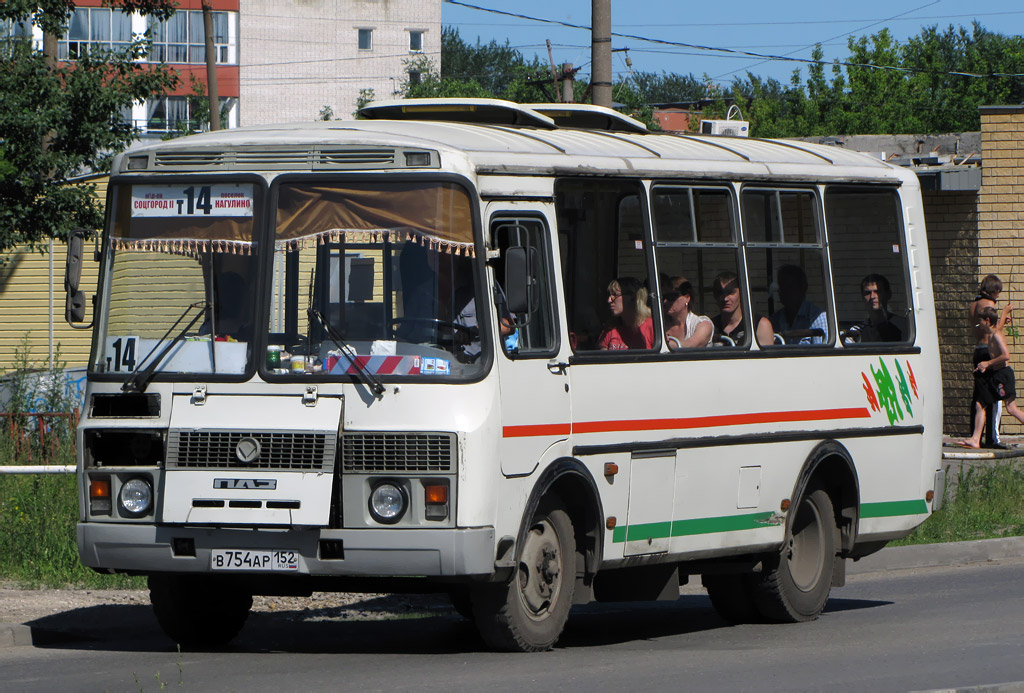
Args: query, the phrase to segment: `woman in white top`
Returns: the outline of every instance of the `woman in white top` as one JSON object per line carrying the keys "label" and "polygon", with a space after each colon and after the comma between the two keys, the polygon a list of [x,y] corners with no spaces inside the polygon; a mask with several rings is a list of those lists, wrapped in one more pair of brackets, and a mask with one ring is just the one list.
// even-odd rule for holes
{"label": "woman in white top", "polygon": [[666,331],[666,340],[670,349],[674,350],[690,347],[705,347],[710,345],[714,331],[712,321],[707,317],[690,312],[693,301],[693,289],[691,283],[684,277],[677,276],[668,280],[663,288],[662,304],[664,311]]}

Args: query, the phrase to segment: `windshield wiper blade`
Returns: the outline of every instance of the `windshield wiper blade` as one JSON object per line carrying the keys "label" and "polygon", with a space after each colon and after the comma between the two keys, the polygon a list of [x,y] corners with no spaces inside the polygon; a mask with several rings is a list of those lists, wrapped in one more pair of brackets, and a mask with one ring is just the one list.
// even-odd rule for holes
{"label": "windshield wiper blade", "polygon": [[[140,361],[138,366],[127,376],[121,388],[125,392],[144,392],[158,365],[174,346],[180,342],[196,323],[209,310],[209,304],[203,301],[188,305],[181,315],[147,355]],[[174,338],[169,341],[155,358],[143,369],[142,364],[146,362],[167,338],[171,333],[185,318],[192,309],[197,307],[201,309],[196,315]]]}
{"label": "windshield wiper blade", "polygon": [[385,387],[378,378],[371,373],[360,360],[354,350],[348,345],[340,334],[324,317],[318,309],[310,308],[307,311],[311,323],[314,318],[323,328],[331,340],[351,363],[360,379],[374,394],[377,398],[381,398],[385,391]]}

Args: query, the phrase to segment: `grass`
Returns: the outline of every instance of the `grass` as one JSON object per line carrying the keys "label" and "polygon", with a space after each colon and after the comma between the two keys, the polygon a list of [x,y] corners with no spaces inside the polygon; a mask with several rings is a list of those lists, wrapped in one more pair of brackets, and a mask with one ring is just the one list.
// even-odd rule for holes
{"label": "grass", "polygon": [[[903,539],[892,542],[891,546],[963,541],[1024,535],[1024,465],[1010,461],[990,466],[973,466],[961,471],[954,485],[948,482],[944,505],[910,535]],[[955,497],[951,490],[955,485]]]}
{"label": "grass", "polygon": [[[99,574],[81,564],[76,547],[76,524],[78,520],[77,480],[75,474],[41,475],[0,475],[0,582],[25,588],[57,587],[110,588],[143,588],[143,578]],[[74,464],[74,455],[68,445],[50,463],[57,464]],[[0,448],[0,464],[10,463],[5,456]]]}

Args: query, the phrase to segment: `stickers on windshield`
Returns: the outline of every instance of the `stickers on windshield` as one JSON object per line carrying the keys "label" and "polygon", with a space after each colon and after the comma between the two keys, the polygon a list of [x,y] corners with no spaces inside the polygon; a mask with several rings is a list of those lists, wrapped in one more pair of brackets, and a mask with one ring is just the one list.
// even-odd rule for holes
{"label": "stickers on windshield", "polygon": [[[374,375],[451,375],[450,361],[437,358],[425,358],[418,356],[363,356],[356,356],[356,360],[362,368]],[[329,369],[330,374],[346,374],[353,375],[357,373],[356,367],[345,358],[339,358]]]}
{"label": "stickers on windshield", "polygon": [[234,184],[190,185],[132,185],[131,216],[134,218],[227,217],[253,217],[253,184],[236,183]]}

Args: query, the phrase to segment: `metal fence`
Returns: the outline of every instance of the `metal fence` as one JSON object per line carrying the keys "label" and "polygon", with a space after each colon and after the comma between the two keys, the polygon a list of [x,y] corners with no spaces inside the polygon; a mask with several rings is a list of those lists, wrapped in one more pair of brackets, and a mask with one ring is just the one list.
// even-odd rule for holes
{"label": "metal fence", "polygon": [[20,413],[0,413],[0,430],[4,430],[12,448],[11,452],[14,459],[29,463],[18,465],[0,465],[0,474],[48,474],[73,473],[76,465],[56,465],[47,463],[54,458],[63,441],[74,434],[75,426],[78,419],[78,410],[72,412]]}

